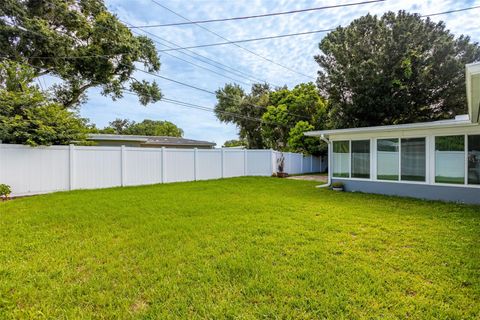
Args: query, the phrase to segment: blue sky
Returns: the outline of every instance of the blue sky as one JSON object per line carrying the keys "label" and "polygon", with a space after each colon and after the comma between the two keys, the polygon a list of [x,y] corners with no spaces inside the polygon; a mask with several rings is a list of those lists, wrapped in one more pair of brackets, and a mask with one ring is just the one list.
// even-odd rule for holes
{"label": "blue sky", "polygon": [[[391,0],[379,3],[257,19],[203,24],[208,28],[231,40],[250,38],[330,28],[340,25],[346,25],[354,19],[368,13],[379,14],[390,10],[395,11],[402,9],[423,14],[428,14],[476,5],[480,5],[480,1],[397,1]],[[319,52],[318,45],[324,34],[314,34],[302,36],[246,43],[240,44],[248,49],[306,75],[303,76],[266,61],[232,45],[195,49],[196,52],[260,79],[279,85],[285,84],[292,87],[301,82],[314,81],[318,67],[313,58]],[[219,147],[226,140],[237,138],[237,128],[233,125],[220,123],[212,113],[183,107],[162,102],[146,106],[140,105],[134,96],[127,95],[121,100],[113,101],[109,98],[101,96],[98,89],[91,89],[88,93],[88,101],[81,108],[81,115],[88,118],[99,127],[103,127],[116,118],[126,118],[141,122],[144,118],[172,121],[185,131],[185,137],[216,142]],[[192,20],[242,16],[361,1],[357,0],[338,1],[270,0],[219,1],[215,0],[180,1],[157,1]],[[123,0],[106,0],[107,7],[121,19],[135,25],[144,25],[177,22],[183,22],[183,20],[148,0],[131,1]],[[201,69],[161,53],[161,75],[214,91],[226,83],[234,81]],[[194,25],[179,26],[148,29],[148,31],[182,46],[219,42],[224,40]],[[480,41],[480,9],[433,17],[434,21],[443,20],[454,34],[467,34],[475,41]],[[161,79],[156,79],[166,97],[209,107],[213,107],[215,103],[215,96],[168,82]],[[209,66],[177,52],[170,52],[174,55],[186,59],[247,83],[241,85],[248,91],[250,81]],[[137,79],[154,79],[144,74],[136,74]],[[158,49],[166,49],[158,44]]]}

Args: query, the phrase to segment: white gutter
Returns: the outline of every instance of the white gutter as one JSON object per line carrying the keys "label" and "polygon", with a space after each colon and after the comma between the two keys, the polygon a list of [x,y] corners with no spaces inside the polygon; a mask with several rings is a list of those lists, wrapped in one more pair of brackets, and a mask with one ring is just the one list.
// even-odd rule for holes
{"label": "white gutter", "polygon": [[327,143],[328,148],[327,155],[327,165],[328,171],[327,180],[327,184],[324,184],[316,186],[317,188],[321,188],[330,187],[331,183],[331,168],[330,163],[331,165],[330,157],[331,151],[331,141],[330,141],[326,138],[324,134],[321,134],[320,139]]}

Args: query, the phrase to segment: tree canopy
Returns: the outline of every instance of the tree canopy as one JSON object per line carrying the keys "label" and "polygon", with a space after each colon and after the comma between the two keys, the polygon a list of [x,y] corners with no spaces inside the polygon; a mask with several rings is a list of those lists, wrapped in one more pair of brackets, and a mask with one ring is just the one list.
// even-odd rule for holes
{"label": "tree canopy", "polygon": [[128,135],[160,136],[183,137],[183,130],[175,125],[174,123],[168,121],[152,120],[146,119],[141,122],[137,123],[135,121],[131,121],[127,119],[117,119],[111,122],[110,121],[109,126],[99,131],[105,133],[110,133]]}
{"label": "tree canopy", "polygon": [[465,64],[480,60],[480,48],[477,43],[471,43],[469,37],[463,36],[456,37],[447,30],[443,22],[436,23],[428,19],[423,19],[417,14],[412,14],[401,11],[396,14],[389,12],[380,17],[367,15],[355,20],[347,27],[339,27],[327,35],[319,44],[321,53],[315,57],[320,67],[317,86],[328,99],[330,107],[329,126],[336,128],[394,124],[442,119],[466,112],[465,81]]}
{"label": "tree canopy", "polygon": [[[239,129],[240,139],[244,139],[248,148],[271,148],[284,151],[295,151],[307,153],[311,151],[320,152],[318,139],[316,139],[317,148],[306,148],[298,143],[293,146],[289,144],[290,134],[299,121],[303,121],[307,126],[311,126],[316,129],[323,129],[326,121],[327,111],[326,101],[321,97],[315,84],[310,83],[296,85],[292,90],[285,87],[272,90],[268,84],[254,84],[250,93],[246,93],[241,87],[235,84],[227,84],[224,88],[217,90],[217,104],[215,108],[216,115],[221,121],[235,124]],[[298,134],[298,128],[293,134]]]}
{"label": "tree canopy", "polygon": [[58,103],[53,101],[35,85],[31,84],[35,74],[33,68],[12,62],[1,62],[0,67],[0,139],[3,143],[37,145],[66,144],[74,142],[80,143],[85,141],[87,119],[80,118],[75,112],[68,110]]}
{"label": "tree canopy", "polygon": [[129,29],[119,21],[117,17],[108,11],[102,0],[71,0],[27,1],[5,0],[0,7],[0,51],[2,56],[18,62],[23,62],[35,67],[34,76],[51,75],[61,77],[65,82],[54,87],[54,97],[57,102],[68,108],[76,106],[83,102],[86,97],[85,93],[87,89],[99,86],[102,90],[102,94],[116,99],[122,97],[122,90],[128,88],[138,94],[140,103],[147,104],[161,99],[161,91],[155,82],[138,81],[134,78],[135,62],[140,62],[150,71],[159,71],[160,63],[153,41],[146,37],[133,35]]}
{"label": "tree canopy", "polygon": [[224,87],[216,91],[217,103],[215,107],[215,113],[218,119],[223,122],[235,124],[239,129],[239,135],[241,139],[245,139],[249,148],[264,148],[264,143],[261,131],[261,124],[260,119],[264,112],[269,102],[269,94],[271,90],[269,84],[253,84],[249,95],[237,84],[226,84]]}
{"label": "tree canopy", "polygon": [[223,147],[244,147],[246,146],[246,142],[245,140],[231,139],[233,140],[228,140],[224,142]]}

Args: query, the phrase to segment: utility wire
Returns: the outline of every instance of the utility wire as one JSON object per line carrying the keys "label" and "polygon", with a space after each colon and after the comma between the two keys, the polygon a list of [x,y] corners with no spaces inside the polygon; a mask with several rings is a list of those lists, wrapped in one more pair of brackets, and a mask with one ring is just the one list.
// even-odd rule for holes
{"label": "utility wire", "polygon": [[260,18],[275,16],[292,14],[304,12],[315,11],[336,8],[353,6],[387,1],[385,0],[374,0],[372,1],[367,1],[352,3],[333,5],[318,7],[303,9],[293,10],[281,12],[253,15],[236,17],[215,19],[203,20],[184,22],[171,23],[161,24],[148,25],[136,26],[133,28],[151,28],[160,27],[175,26],[195,24],[202,24],[207,23],[227,21],[242,20]]}
{"label": "utility wire", "polygon": [[[178,51],[182,54],[206,64],[235,75],[247,80],[252,83],[257,82],[268,82],[265,80],[260,80],[240,71],[236,71],[234,68],[224,65],[225,66],[235,71],[233,71],[229,70],[223,67],[217,66],[222,64],[217,61],[207,58],[189,49],[185,49],[185,50],[193,53],[193,55],[182,51],[180,51],[176,48],[181,48],[181,46],[175,43],[154,34],[146,30],[140,29],[145,33],[164,42],[170,43],[176,47],[174,47],[169,45],[158,41],[159,40],[151,39],[156,43],[170,49],[164,49],[167,51]],[[171,56],[201,68],[208,70],[213,73],[223,75],[215,71],[193,63],[189,61],[176,56]],[[206,59],[210,60],[216,63],[215,65],[196,56]],[[125,21],[120,20],[121,22],[131,26],[131,24]],[[241,82],[241,81],[232,78],[227,76],[223,76],[230,79]],[[135,34],[142,35],[134,30],[130,30]],[[158,52],[164,51],[157,49],[157,53]],[[243,84],[250,85],[245,83]]]}
{"label": "utility wire", "polygon": [[[200,91],[211,94],[217,96],[216,92],[212,91],[193,85],[180,81],[173,79],[148,71],[136,68],[135,68],[137,71],[157,77],[174,83]],[[289,112],[285,112],[288,114],[296,117],[305,119],[310,120],[308,117],[293,113]],[[267,109],[266,107],[252,104],[248,105],[256,108]],[[235,99],[227,96],[223,98],[226,98],[231,100]]]}
{"label": "utility wire", "polygon": [[[211,94],[216,96],[216,93],[193,85],[163,76],[147,71],[135,68],[135,70],[172,82],[200,91]],[[276,124],[282,126],[286,126],[280,123],[268,121],[258,118],[245,116],[237,113],[222,111],[216,111],[212,108],[202,107],[211,111],[220,113],[227,114],[238,117],[247,118],[265,123]],[[189,103],[180,101],[166,98],[167,97],[162,97],[161,101],[166,100],[171,100],[177,103],[189,104],[192,106],[203,107],[196,105]],[[300,115],[294,113],[286,112],[287,114],[298,117],[303,118],[308,120],[310,118]],[[138,94],[131,90],[124,88],[123,87],[122,91],[138,96]],[[249,106],[261,109],[268,109],[265,107],[252,104],[248,104]],[[23,62],[25,64],[31,67],[36,69],[41,70],[42,68]],[[51,74],[49,75],[64,81],[64,79],[56,75]],[[0,56],[1,59],[9,59],[9,57],[4,56]],[[227,96],[223,98],[225,98],[228,100],[234,100]],[[102,85],[102,83],[92,83],[95,84]]]}
{"label": "utility wire", "polygon": [[[182,51],[179,51],[183,54],[188,56],[201,62],[222,70],[236,75],[246,79],[252,82],[258,82],[271,83],[277,87],[281,87],[281,86],[267,81],[256,78],[235,68],[229,66],[200,54],[191,50],[185,50],[195,55],[193,56]],[[152,33],[145,30],[141,30],[146,33],[163,41],[171,44],[176,47],[180,48],[181,46],[173,42],[158,36]],[[214,73],[219,74],[219,73],[205,67],[203,67],[183,59],[176,57],[178,59]],[[31,32],[41,36],[45,36],[42,34],[37,32],[13,25],[7,24],[8,25],[19,29],[23,31]],[[108,31],[109,30],[115,32],[115,30],[103,26],[99,26],[103,29]],[[119,21],[130,26],[130,28],[134,27],[133,25],[125,21],[119,20]],[[251,85],[238,80],[234,79],[230,77],[224,76],[232,80],[240,82],[247,85]],[[168,48],[173,48],[157,41],[153,41],[159,44]],[[64,34],[76,41],[77,39],[67,34]],[[218,65],[201,60],[203,59],[210,61]],[[58,8],[56,4],[51,2],[50,4]],[[95,57],[98,55],[92,55],[90,56],[84,56],[87,57]],[[103,55],[104,57],[108,57],[110,55]],[[203,58],[201,59],[194,57],[196,56]],[[117,56],[117,54],[111,56]],[[220,67],[217,65],[224,66]]]}
{"label": "utility wire", "polygon": [[[146,30],[140,28],[143,32],[155,38],[173,45],[174,47],[159,42],[153,39],[154,42],[171,49],[161,50],[157,50],[158,52],[169,51],[179,51],[183,54],[197,60],[201,61],[201,62],[241,77],[254,82],[268,82],[268,81],[257,78],[251,75],[229,66],[207,57],[189,49],[179,49],[183,47],[175,43]],[[121,22],[126,24],[133,28],[134,26],[126,21],[120,20]],[[193,56],[183,51],[184,50],[193,54]],[[215,65],[209,62],[204,61],[206,60],[215,63]],[[201,59],[197,58],[197,56],[203,58]],[[281,86],[273,84],[278,87],[282,87]],[[138,34],[134,30],[131,31]],[[221,67],[217,66],[220,65]]]}
{"label": "utility wire", "polygon": [[191,46],[179,47],[181,48],[167,49],[159,50],[159,52],[163,52],[179,50],[199,48],[218,46],[226,45],[236,43],[242,43],[258,41],[281,38],[297,36],[328,32],[333,31],[337,28],[329,28],[331,29],[326,29],[302,32],[287,34],[254,38],[235,40],[224,42],[205,44]]}
{"label": "utility wire", "polygon": [[[267,124],[273,124],[286,127],[285,124],[264,120],[263,119],[244,115],[233,112],[222,111],[207,107],[199,105],[177,100],[164,97],[159,101],[161,102],[163,101],[169,103],[185,107],[216,113],[224,114],[239,118],[255,121]],[[122,91],[127,94],[137,96],[139,95],[133,91],[123,87]],[[24,62],[24,64],[36,69],[43,69]],[[51,74],[49,75],[63,81],[63,78],[56,75]],[[0,56],[0,59],[8,59],[8,57]]]}
{"label": "utility wire", "polygon": [[316,78],[297,71],[289,67],[282,64],[278,63],[271,59],[263,56],[251,50],[236,43],[231,42],[230,40],[216,32],[209,29],[200,24],[196,24],[191,20],[180,14],[172,10],[155,0],[152,0],[152,2],[163,8],[168,11],[180,17],[185,20],[193,23],[200,28],[201,28],[210,33],[215,35],[239,48],[243,50],[264,60],[281,67],[292,72],[314,80],[316,80]]}
{"label": "utility wire", "polygon": [[[299,36],[333,31],[337,28],[330,28],[326,29],[300,32],[286,34],[261,37],[245,39],[235,40],[224,42],[213,43],[207,44],[203,44],[191,46],[186,46],[173,49],[169,49],[159,50],[159,52],[164,52],[168,51],[181,50],[209,47],[226,45],[234,43],[241,43],[259,41],[281,38]],[[470,7],[453,10],[423,15],[419,17],[423,18],[454,13],[459,12],[472,10],[480,8],[480,6],[474,6]]]}

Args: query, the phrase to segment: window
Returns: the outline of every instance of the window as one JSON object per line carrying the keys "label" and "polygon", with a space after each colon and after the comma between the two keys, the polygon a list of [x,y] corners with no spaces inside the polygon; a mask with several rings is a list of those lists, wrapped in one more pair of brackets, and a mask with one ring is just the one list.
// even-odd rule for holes
{"label": "window", "polygon": [[435,138],[435,182],[440,183],[464,184],[465,180],[465,150],[464,145],[465,139],[463,135],[458,135],[456,136],[443,136]]}
{"label": "window", "polygon": [[426,173],[426,149],[425,138],[408,138],[404,139],[401,139],[401,180],[410,181],[425,181]]}
{"label": "window", "polygon": [[468,184],[480,184],[480,135],[469,135],[468,138]]}
{"label": "window", "polygon": [[349,141],[333,141],[333,177],[349,177]]}
{"label": "window", "polygon": [[398,180],[399,176],[399,139],[377,139],[377,179],[382,180]]}
{"label": "window", "polygon": [[352,141],[351,144],[352,153],[351,156],[351,177],[356,178],[370,178],[370,140],[362,140],[360,141]]}

